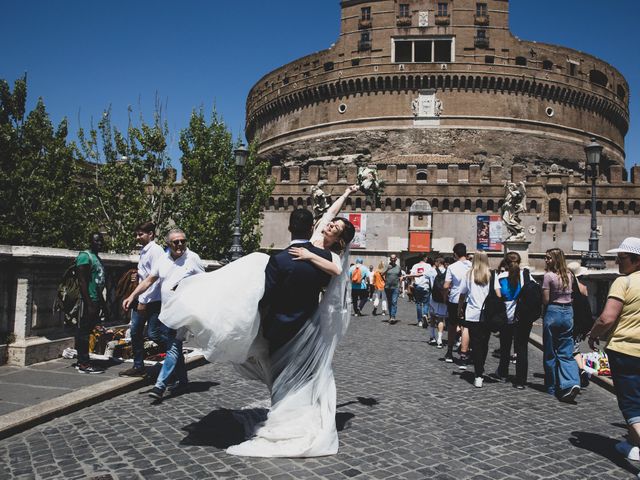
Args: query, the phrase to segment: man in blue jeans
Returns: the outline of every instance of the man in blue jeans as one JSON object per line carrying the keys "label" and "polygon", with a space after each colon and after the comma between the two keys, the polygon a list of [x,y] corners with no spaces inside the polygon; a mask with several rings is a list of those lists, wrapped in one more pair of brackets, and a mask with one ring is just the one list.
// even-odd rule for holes
{"label": "man in blue jeans", "polygon": [[432,266],[427,261],[427,256],[423,254],[420,261],[413,266],[408,277],[413,279],[414,283],[414,299],[416,304],[417,320],[417,325],[427,328],[428,322],[429,305],[432,285],[431,280],[432,274],[434,270]]}
{"label": "man in blue jeans", "polygon": [[[168,329],[158,319],[161,307],[160,282],[156,282],[138,297],[138,304],[133,310],[131,316],[131,337],[134,363],[133,367],[120,372],[119,376],[141,377],[145,375],[144,360],[144,328],[146,323],[149,337],[164,350],[166,349]],[[147,278],[165,255],[163,248],[155,242],[155,224],[151,222],[143,222],[136,227],[135,232],[137,243],[142,246],[138,267],[138,279],[141,283]]]}
{"label": "man in blue jeans", "polygon": [[397,261],[397,255],[392,254],[389,260],[389,264],[383,274],[383,277],[385,281],[385,294],[386,294],[389,311],[389,323],[393,325],[397,322],[396,316],[397,312],[397,305],[401,279],[402,281],[402,271]]}
{"label": "man in blue jeans", "polygon": [[[200,258],[197,254],[187,248],[186,234],[180,229],[174,228],[167,235],[166,239],[169,250],[168,255],[164,256],[146,279],[140,283],[127,299],[123,300],[123,307],[126,311],[138,295],[144,292],[159,279],[162,303],[166,302],[175,293],[174,289],[183,278],[204,272],[204,267]],[[161,400],[167,387],[169,377],[173,374],[176,378],[176,382],[169,389],[171,393],[175,394],[186,389],[187,385],[187,375],[182,346],[182,340],[176,337],[176,331],[169,329],[167,340],[167,354],[156,383],[149,396],[157,400]]]}

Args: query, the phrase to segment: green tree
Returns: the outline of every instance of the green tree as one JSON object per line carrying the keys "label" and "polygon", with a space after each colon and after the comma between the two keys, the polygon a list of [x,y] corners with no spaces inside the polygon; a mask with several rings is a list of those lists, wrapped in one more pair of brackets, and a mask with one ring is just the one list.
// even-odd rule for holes
{"label": "green tree", "polygon": [[26,75],[15,81],[13,91],[5,80],[0,80],[0,243],[73,248],[78,248],[86,243],[86,224],[84,214],[84,202],[77,179],[81,166],[75,154],[73,145],[67,143],[67,120],[63,119],[55,129],[50,119],[43,100],[39,98],[34,109],[26,116],[27,82]]}
{"label": "green tree", "polygon": [[[181,131],[179,144],[182,154],[181,162],[184,181],[178,193],[178,203],[175,214],[176,223],[189,234],[191,248],[205,258],[222,258],[226,256],[231,244],[235,211],[236,185],[236,168],[233,156],[234,145],[231,134],[225,125],[214,112],[208,122],[202,110],[192,112],[188,128]],[[241,226],[243,247],[246,253],[256,250],[259,246],[261,235],[258,226],[262,208],[273,188],[267,178],[268,163],[257,158],[255,145],[251,145],[249,158],[241,174],[241,205],[242,219]]]}
{"label": "green tree", "polygon": [[93,166],[91,179],[84,187],[89,202],[92,222],[105,230],[108,236],[110,249],[119,252],[131,252],[133,245],[133,230],[140,221],[150,220],[157,224],[159,232],[164,231],[170,222],[174,195],[175,170],[171,169],[171,162],[167,152],[168,127],[162,116],[161,108],[156,104],[153,123],[149,124],[140,115],[140,126],[134,125],[130,118],[126,136],[111,124],[111,109],[105,110],[96,128],[92,126],[87,133],[80,127],[78,137],[85,160]]}

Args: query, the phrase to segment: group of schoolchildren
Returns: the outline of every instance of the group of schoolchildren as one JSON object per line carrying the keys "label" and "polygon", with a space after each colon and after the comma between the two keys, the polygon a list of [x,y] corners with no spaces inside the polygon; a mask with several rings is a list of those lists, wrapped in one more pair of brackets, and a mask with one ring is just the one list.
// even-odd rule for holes
{"label": "group of schoolchildren", "polygon": [[[543,333],[545,384],[546,391],[564,402],[571,402],[589,382],[589,376],[583,369],[577,346],[589,327],[581,330],[574,324],[572,307],[576,297],[586,300],[586,287],[577,280],[581,267],[576,261],[568,266],[563,251],[554,247],[545,253],[546,268],[541,285],[533,279],[528,269],[521,267],[521,256],[516,252],[507,253],[496,271],[491,271],[487,254],[481,250],[469,256],[465,244],[459,243],[453,247],[454,257],[430,259],[425,255],[411,269],[409,273],[401,272],[401,297],[405,292],[416,305],[417,325],[429,329],[429,344],[442,348],[448,346],[443,361],[454,364],[454,349],[458,355],[457,364],[462,370],[472,365],[474,370],[474,387],[482,388],[485,377],[485,365],[492,333],[498,334],[500,348],[493,353],[500,358],[498,369],[490,376],[495,380],[507,383],[510,364],[515,361],[515,374],[512,385],[517,389],[524,389],[527,382],[528,362],[528,343],[533,323],[544,314]],[[381,314],[385,316],[388,302],[391,310],[392,297],[383,295],[386,266],[381,262],[377,269],[362,267],[364,274],[369,280],[369,293],[366,281],[361,278],[353,302],[355,315],[361,315],[362,308],[369,298],[374,302],[374,316],[382,308]],[[447,328],[447,340],[442,339]],[[393,323],[396,323],[394,304]]]}

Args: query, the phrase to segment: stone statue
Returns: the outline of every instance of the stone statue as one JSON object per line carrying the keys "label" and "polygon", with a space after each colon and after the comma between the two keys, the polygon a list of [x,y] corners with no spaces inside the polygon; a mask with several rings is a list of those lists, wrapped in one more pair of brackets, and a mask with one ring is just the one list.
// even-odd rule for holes
{"label": "stone statue", "polygon": [[434,115],[438,117],[440,116],[443,110],[443,103],[440,99],[436,99],[435,101],[434,110]]}
{"label": "stone statue", "polygon": [[525,241],[526,237],[520,216],[520,214],[525,212],[526,196],[526,189],[524,181],[517,184],[508,181],[505,185],[505,200],[501,208],[502,218],[510,235],[505,241]]}
{"label": "stone statue", "polygon": [[331,204],[331,196],[325,193],[322,188],[327,185],[327,180],[320,180],[317,185],[311,188],[312,197],[313,201],[313,208],[314,216],[316,220],[322,217],[322,216],[328,209]]}

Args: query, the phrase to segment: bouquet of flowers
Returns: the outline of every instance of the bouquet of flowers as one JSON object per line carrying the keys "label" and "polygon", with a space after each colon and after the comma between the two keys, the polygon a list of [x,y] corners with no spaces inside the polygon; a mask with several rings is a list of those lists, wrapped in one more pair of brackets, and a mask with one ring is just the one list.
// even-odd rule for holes
{"label": "bouquet of flowers", "polygon": [[384,189],[384,182],[378,178],[378,173],[376,167],[372,166],[360,167],[358,171],[358,184],[360,188],[360,191],[364,193],[366,197],[371,199],[374,206],[377,206],[380,200],[380,196]]}

